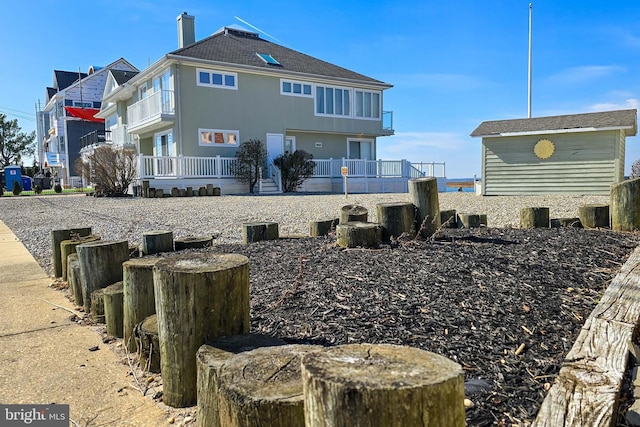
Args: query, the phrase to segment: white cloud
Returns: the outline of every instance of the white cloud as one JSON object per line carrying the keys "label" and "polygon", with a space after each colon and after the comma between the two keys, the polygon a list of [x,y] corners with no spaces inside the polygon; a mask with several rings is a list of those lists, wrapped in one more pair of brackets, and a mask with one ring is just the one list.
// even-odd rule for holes
{"label": "white cloud", "polygon": [[630,98],[620,102],[606,102],[593,104],[588,108],[592,111],[606,111],[626,109],[639,109],[640,104],[640,100],[636,98]]}
{"label": "white cloud", "polygon": [[581,84],[623,73],[628,70],[624,67],[615,65],[605,66],[600,66],[593,65],[589,66],[584,66],[567,68],[547,78],[546,80],[551,83],[558,84]]}

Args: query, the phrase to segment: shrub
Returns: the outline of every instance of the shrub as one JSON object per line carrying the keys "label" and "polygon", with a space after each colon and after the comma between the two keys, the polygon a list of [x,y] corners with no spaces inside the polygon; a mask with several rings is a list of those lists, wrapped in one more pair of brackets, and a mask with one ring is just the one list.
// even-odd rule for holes
{"label": "shrub", "polygon": [[22,188],[18,181],[14,181],[12,189],[12,193],[17,196],[18,195],[22,192]]}
{"label": "shrub", "polygon": [[0,186],[0,196],[3,196],[4,194],[4,188],[1,184]]}
{"label": "shrub", "polygon": [[253,193],[256,184],[260,178],[259,173],[261,167],[266,163],[267,157],[267,153],[265,148],[259,139],[251,139],[241,143],[236,153],[236,160],[232,163],[231,171],[238,181],[249,184],[249,192]]}
{"label": "shrub", "polygon": [[303,150],[297,150],[292,153],[286,153],[277,157],[274,161],[275,166],[279,168],[281,172],[283,191],[286,192],[293,192],[308,178],[312,176],[315,166],[315,162],[312,161],[313,156],[309,153]]}
{"label": "shrub", "polygon": [[113,148],[110,146],[99,146],[85,157],[78,158],[74,164],[76,172],[81,175],[94,185],[96,190],[95,194],[110,197],[115,197],[127,195],[129,185],[133,182],[137,174],[134,151],[122,148]]}
{"label": "shrub", "polygon": [[54,189],[55,193],[59,194],[62,193],[62,186],[60,184],[56,184],[54,187]]}
{"label": "shrub", "polygon": [[40,194],[42,193],[42,189],[40,185],[35,185],[34,187],[34,191],[36,194]]}

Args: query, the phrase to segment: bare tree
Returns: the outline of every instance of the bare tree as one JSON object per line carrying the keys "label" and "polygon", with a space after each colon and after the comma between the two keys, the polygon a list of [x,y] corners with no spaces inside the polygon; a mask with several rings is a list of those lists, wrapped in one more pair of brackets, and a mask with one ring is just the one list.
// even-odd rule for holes
{"label": "bare tree", "polygon": [[135,151],[122,148],[114,148],[110,146],[99,146],[84,158],[77,159],[74,165],[77,173],[81,175],[95,185],[96,194],[111,197],[127,195],[128,187],[136,177],[137,173],[135,162]]}
{"label": "bare tree", "polygon": [[632,165],[631,169],[631,173],[630,178],[634,179],[636,178],[640,178],[640,160],[636,160]]}
{"label": "bare tree", "polygon": [[236,161],[232,163],[231,171],[238,181],[249,184],[249,192],[253,193],[256,184],[260,178],[260,168],[265,165],[267,157],[267,153],[265,148],[259,139],[251,139],[241,143],[236,153]]}
{"label": "bare tree", "polygon": [[315,167],[315,163],[311,154],[303,150],[297,150],[294,152],[281,155],[274,159],[274,163],[281,171],[283,188],[284,192],[293,192],[307,179],[312,176]]}

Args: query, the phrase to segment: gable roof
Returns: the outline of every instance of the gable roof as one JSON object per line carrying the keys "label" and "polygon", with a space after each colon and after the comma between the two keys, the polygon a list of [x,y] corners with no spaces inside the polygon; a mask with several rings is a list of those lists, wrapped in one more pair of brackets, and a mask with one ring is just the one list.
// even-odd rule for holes
{"label": "gable roof", "polygon": [[566,115],[507,120],[487,121],[483,122],[471,133],[471,137],[490,137],[567,132],[589,131],[615,129],[627,129],[626,135],[631,136],[636,135],[637,129],[637,110],[633,109],[612,111]]}
{"label": "gable roof", "polygon": [[136,71],[131,71],[117,70],[111,69],[110,72],[112,74],[115,81],[118,85],[125,83],[140,72]]}
{"label": "gable roof", "polygon": [[[322,77],[336,78],[392,87],[391,85],[344,68],[318,59],[260,38],[258,34],[244,30],[237,26],[223,27],[223,28],[211,36],[200,41],[174,51],[169,54],[177,56],[237,65],[266,70],[297,73]],[[261,59],[257,54],[265,54],[270,55],[280,64],[270,64]]]}
{"label": "gable roof", "polygon": [[54,85],[59,91],[65,89],[80,79],[82,79],[88,76],[88,74],[84,73],[58,70],[54,70]]}

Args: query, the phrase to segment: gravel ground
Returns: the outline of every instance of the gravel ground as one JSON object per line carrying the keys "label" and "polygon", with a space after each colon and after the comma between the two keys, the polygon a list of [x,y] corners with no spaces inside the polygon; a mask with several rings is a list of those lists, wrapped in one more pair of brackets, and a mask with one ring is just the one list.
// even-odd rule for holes
{"label": "gravel ground", "polygon": [[[172,230],[175,237],[214,235],[219,243],[236,243],[240,241],[242,222],[273,221],[279,224],[280,235],[308,235],[309,221],[337,217],[344,204],[359,204],[369,209],[369,221],[376,221],[376,203],[409,201],[409,194],[395,194],[355,194],[346,198],[342,195],[233,196],[153,199],[131,198],[95,198],[82,195],[11,197],[0,197],[0,219],[11,229],[48,273],[52,275],[50,239],[50,230],[91,226],[94,233],[101,236],[103,240],[126,239],[133,244],[139,244],[143,232],[155,230]],[[608,196],[560,196],[482,197],[471,193],[439,193],[440,209],[456,209],[458,213],[488,214],[488,227],[519,227],[519,212],[522,207],[550,207],[550,218],[577,217],[579,205],[593,203],[609,203]]]}

